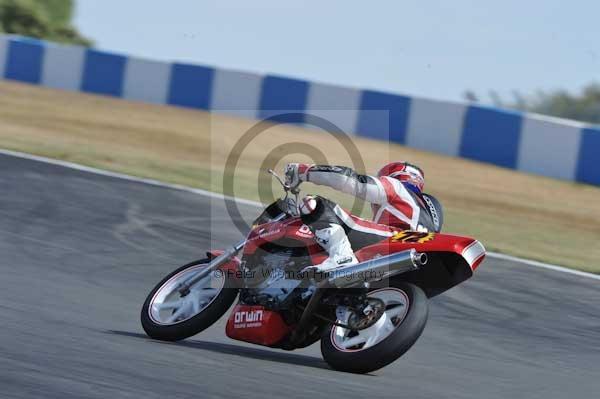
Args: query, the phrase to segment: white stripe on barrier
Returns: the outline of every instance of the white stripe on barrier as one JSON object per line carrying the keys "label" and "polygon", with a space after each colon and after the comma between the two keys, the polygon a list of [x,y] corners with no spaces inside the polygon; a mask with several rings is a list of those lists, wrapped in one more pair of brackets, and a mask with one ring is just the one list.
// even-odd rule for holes
{"label": "white stripe on barrier", "polygon": [[457,156],[459,153],[463,127],[464,115],[466,111],[466,105],[457,103],[451,103],[419,98],[412,98],[406,140],[406,145],[408,146],[452,156]]}
{"label": "white stripe on barrier", "polygon": [[[478,112],[474,119],[477,136],[483,138],[469,149],[469,156],[485,152],[481,159],[494,163],[491,156],[498,151],[497,163],[526,172],[573,181],[584,179],[576,174],[577,166],[585,160],[579,159],[582,130],[590,125],[567,120],[517,112],[523,123],[510,122],[509,138],[497,138],[498,149],[484,145],[488,136],[505,133],[494,120],[494,115],[506,115],[505,111],[489,109],[489,114]],[[419,98],[411,98],[405,140],[407,146],[452,156],[459,156],[467,105]],[[371,126],[379,120],[372,113],[387,114],[384,110],[370,110],[361,117],[361,90],[286,78],[279,80],[296,85],[298,91],[291,96],[308,111],[334,123],[350,134],[356,133],[358,123]],[[250,73],[219,69],[210,68],[211,83],[204,82],[198,97],[202,100],[201,106],[220,113],[256,118],[259,114],[263,76]],[[155,103],[166,103],[171,82],[171,64],[125,56],[126,64],[122,96],[127,99]],[[62,45],[44,41],[35,41],[44,46],[40,85],[61,89],[79,91],[84,73],[85,50],[79,46]],[[17,58],[8,63],[10,40],[29,42],[20,36],[0,34],[0,79],[6,72],[6,66],[11,65],[12,78],[37,83],[38,46],[21,46],[12,55]],[[109,63],[108,69],[102,66],[95,70],[97,85],[111,84],[110,93],[120,97],[120,62],[116,71]],[[364,136],[388,141],[389,135],[385,129],[389,124],[382,123],[369,130],[363,130]],[[271,102],[285,101],[287,94],[280,81],[267,98],[271,98]],[[395,107],[404,115],[405,105],[384,103],[392,100],[381,100],[380,108]],[[28,50],[35,50],[35,58],[27,57]],[[402,124],[394,133],[404,133]],[[304,96],[306,86],[308,90],[305,105]],[[521,139],[516,146],[517,135]],[[24,65],[13,65],[16,61]],[[196,94],[192,91],[184,96]],[[93,91],[103,91],[96,87]]]}
{"label": "white stripe on barrier", "polygon": [[0,78],[4,78],[5,67],[8,57],[7,58],[8,48],[8,37],[3,35],[0,35]]}
{"label": "white stripe on barrier", "polygon": [[129,56],[125,72],[123,91],[123,98],[127,99],[160,104],[166,103],[168,94],[171,71],[171,64],[163,62],[141,59]]}
{"label": "white stripe on barrier", "polygon": [[552,118],[528,114],[524,119],[518,156],[517,169],[523,171],[568,180],[575,180],[583,124]]}
{"label": "white stripe on barrier", "polygon": [[220,69],[216,69],[213,84],[213,89],[210,109],[215,112],[220,113],[224,113],[253,119],[257,117],[257,111],[259,107],[259,100],[262,82],[262,76],[254,74],[229,70]]}
{"label": "white stripe on barrier", "polygon": [[[193,188],[181,185],[166,183],[152,179],[148,179],[86,166],[78,164],[20,152],[3,149],[0,149],[0,154],[56,165],[81,171],[114,178],[166,188],[178,190],[218,199],[236,201],[237,203],[256,207],[264,207],[264,205],[256,201],[247,200],[229,197],[216,193],[205,190]],[[488,252],[489,257],[510,261],[549,270],[575,275],[582,277],[600,280],[600,275],[584,272],[550,264],[492,252]]]}
{"label": "white stripe on barrier", "polygon": [[85,49],[79,46],[52,44],[54,43],[46,43],[44,59],[42,69],[41,84],[48,87],[72,91],[80,91],[81,79],[83,73],[83,67],[85,55]]}
{"label": "white stripe on barrier", "polygon": [[311,83],[309,87],[306,112],[319,117],[323,118],[332,123],[348,134],[355,134],[361,95],[361,90],[316,83]]}

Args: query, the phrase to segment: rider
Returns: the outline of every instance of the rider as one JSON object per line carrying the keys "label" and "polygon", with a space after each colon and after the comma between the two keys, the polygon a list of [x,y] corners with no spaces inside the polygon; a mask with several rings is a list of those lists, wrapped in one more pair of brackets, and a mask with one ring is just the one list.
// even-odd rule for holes
{"label": "rider", "polygon": [[319,185],[325,185],[345,193],[353,195],[370,203],[373,211],[373,223],[348,214],[336,204],[322,197],[310,195],[304,197],[299,205],[302,219],[312,230],[316,240],[327,252],[329,256],[323,263],[314,267],[317,271],[325,271],[358,262],[351,245],[351,241],[362,245],[376,242],[393,235],[394,230],[439,231],[441,224],[441,209],[435,198],[423,195],[424,173],[418,166],[405,162],[394,162],[386,165],[378,172],[377,177],[359,174],[350,168],[341,166],[315,165],[300,163],[291,163],[286,166],[286,183],[291,187],[296,187],[303,182],[309,182]]}

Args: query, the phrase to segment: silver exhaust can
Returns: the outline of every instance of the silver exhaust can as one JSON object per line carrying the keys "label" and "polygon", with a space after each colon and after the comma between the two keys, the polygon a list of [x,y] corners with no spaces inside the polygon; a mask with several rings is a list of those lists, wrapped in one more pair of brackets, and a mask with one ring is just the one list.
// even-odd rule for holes
{"label": "silver exhaust can", "polygon": [[356,286],[362,283],[378,281],[403,273],[416,270],[427,263],[427,255],[424,253],[420,253],[413,249],[408,250],[389,255],[383,256],[356,264],[339,268],[331,271],[328,276],[328,281],[330,285],[338,288],[343,288]]}

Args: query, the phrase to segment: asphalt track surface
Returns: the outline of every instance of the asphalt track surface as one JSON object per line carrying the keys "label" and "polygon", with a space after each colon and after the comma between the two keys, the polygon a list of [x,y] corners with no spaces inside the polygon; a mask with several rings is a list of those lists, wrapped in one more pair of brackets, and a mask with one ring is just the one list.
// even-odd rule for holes
{"label": "asphalt track surface", "polygon": [[[222,201],[181,191],[107,177],[0,154],[0,398],[206,398],[217,397],[264,398],[268,397],[303,398],[311,397],[376,398],[592,398],[600,394],[600,286],[598,280],[488,258],[471,280],[430,301],[430,320],[421,339],[403,358],[375,374],[360,376],[333,371],[322,361],[318,345],[295,352],[278,351],[229,340],[224,334],[224,319],[207,331],[180,343],[163,343],[146,338],[139,323],[139,309],[148,291],[157,281],[180,264],[203,256],[203,248],[227,245],[242,236],[230,226]],[[253,217],[258,209],[242,205],[243,214]]]}

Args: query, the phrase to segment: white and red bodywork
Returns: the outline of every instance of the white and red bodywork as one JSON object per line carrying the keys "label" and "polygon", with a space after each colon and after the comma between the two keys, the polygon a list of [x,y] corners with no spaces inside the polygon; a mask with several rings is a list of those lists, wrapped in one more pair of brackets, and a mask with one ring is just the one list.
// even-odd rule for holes
{"label": "white and red bodywork", "polygon": [[[395,232],[390,228],[391,237],[383,237],[379,243],[361,248],[355,252],[359,261],[365,261],[377,257],[412,249],[428,255],[429,261],[422,269],[402,275],[402,279],[418,285],[431,297],[443,292],[469,278],[485,258],[485,249],[481,243],[473,238],[439,233],[426,233],[403,231]],[[275,346],[292,331],[294,326],[288,326],[277,312],[270,311],[261,306],[251,306],[237,303],[231,314],[226,327],[227,336],[234,339],[267,346]],[[315,241],[312,232],[298,217],[278,222],[272,222],[254,227],[248,236],[248,240],[244,248],[244,255],[251,255],[263,245],[284,240],[294,240],[295,244],[306,248],[314,265],[320,263],[328,256]],[[239,259],[228,263],[226,268],[231,270],[239,268]],[[373,224],[373,227],[382,228],[382,225]],[[211,255],[216,256],[220,252],[214,251]],[[361,223],[366,222],[360,218]]]}

